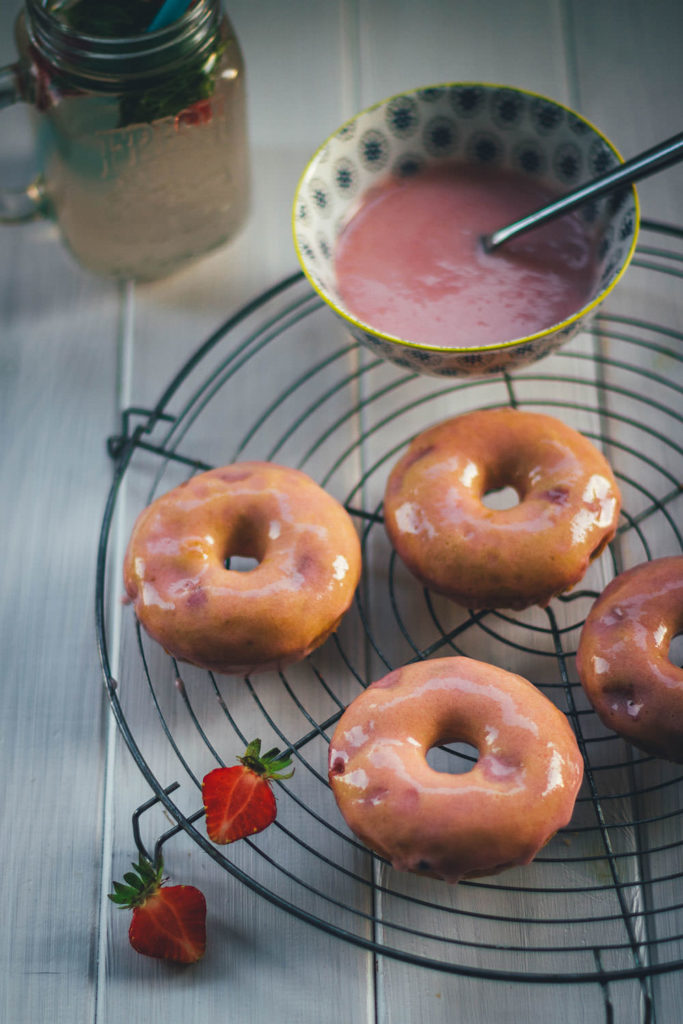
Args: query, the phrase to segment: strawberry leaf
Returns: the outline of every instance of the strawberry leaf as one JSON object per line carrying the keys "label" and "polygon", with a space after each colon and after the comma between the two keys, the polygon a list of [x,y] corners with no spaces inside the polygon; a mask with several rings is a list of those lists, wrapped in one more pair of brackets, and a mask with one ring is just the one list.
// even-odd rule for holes
{"label": "strawberry leaf", "polygon": [[291,764],[291,757],[287,756],[281,757],[279,748],[273,748],[264,754],[260,753],[261,739],[255,739],[249,743],[244,754],[237,761],[261,776],[266,780],[271,779],[284,780],[290,778],[294,772],[293,768],[288,772],[284,772]]}
{"label": "strawberry leaf", "polygon": [[124,876],[125,885],[117,881],[112,882],[114,893],[108,894],[109,898],[118,905],[125,908],[134,908],[141,905],[147,899],[158,891],[162,883],[163,862],[160,860],[156,866],[145,858],[141,856],[138,864],[132,864],[135,872],[127,872]]}

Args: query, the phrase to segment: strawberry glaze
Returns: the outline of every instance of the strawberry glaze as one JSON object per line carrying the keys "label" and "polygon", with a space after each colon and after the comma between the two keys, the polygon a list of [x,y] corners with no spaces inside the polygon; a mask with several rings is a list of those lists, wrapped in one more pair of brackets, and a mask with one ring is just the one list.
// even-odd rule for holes
{"label": "strawberry glaze", "polygon": [[368,192],[338,238],[335,254],[335,270],[340,297],[351,314],[381,332],[418,343],[439,346],[480,346],[528,336],[565,320],[588,303],[595,277],[592,247],[579,213],[572,213],[507,243],[492,255],[484,253],[479,243],[480,236],[515,220],[557,197],[523,175],[491,168],[451,165],[431,169],[413,177],[386,180]]}
{"label": "strawberry glaze", "polygon": [[[428,875],[454,883],[462,878],[497,873],[512,866],[529,863],[544,844],[570,820],[584,770],[575,737],[564,715],[532,683],[508,671],[467,658],[454,657],[409,664],[372,684],[348,706],[337,726],[329,750],[329,778],[338,806],[350,829],[369,847],[390,861],[396,869]],[[435,745],[454,741],[466,742],[478,748],[479,760],[468,773],[454,774],[435,771],[426,760],[427,751]]]}
{"label": "strawberry glaze", "polygon": [[[576,584],[615,533],[621,502],[619,490],[608,462],[587,438],[552,416],[508,408],[473,411],[435,425],[416,437],[391,471],[384,497],[385,526],[392,543],[405,565],[422,583],[466,608],[525,608],[535,604],[546,606],[553,597]],[[511,486],[520,498],[517,505],[495,511],[482,501],[488,492]]]}
{"label": "strawberry glaze", "polygon": [[[146,631],[176,658],[217,672],[235,673],[282,666],[304,658],[334,631],[351,603],[360,574],[360,543],[347,511],[303,472],[265,462],[244,462],[199,474],[156,500],[140,514],[132,532],[124,561],[124,584],[137,616]],[[226,568],[226,559],[237,555],[258,560],[254,569],[244,572]]]}
{"label": "strawberry glaze", "polygon": [[584,690],[603,723],[646,752],[683,764],[683,669],[669,659],[669,649],[672,639],[683,631],[683,556],[670,556],[643,563],[619,575],[607,586],[593,606],[582,631],[577,657],[577,667]]}

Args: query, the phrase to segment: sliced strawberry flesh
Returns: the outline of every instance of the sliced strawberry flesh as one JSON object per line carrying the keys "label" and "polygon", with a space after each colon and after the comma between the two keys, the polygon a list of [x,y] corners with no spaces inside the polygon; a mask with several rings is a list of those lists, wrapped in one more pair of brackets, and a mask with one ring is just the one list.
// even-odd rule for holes
{"label": "sliced strawberry flesh", "polygon": [[272,823],[276,816],[276,800],[268,781],[252,769],[241,765],[214,769],[203,779],[203,800],[206,811],[206,822],[207,832],[212,841],[223,844],[258,833]]}

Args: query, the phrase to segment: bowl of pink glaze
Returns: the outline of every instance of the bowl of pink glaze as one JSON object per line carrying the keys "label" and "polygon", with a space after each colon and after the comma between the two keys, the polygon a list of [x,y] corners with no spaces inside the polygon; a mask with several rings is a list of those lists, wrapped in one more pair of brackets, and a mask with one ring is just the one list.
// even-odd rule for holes
{"label": "bowl of pink glaze", "polygon": [[612,143],[581,115],[550,99],[511,87],[474,83],[450,83],[395,95],[357,114],[326,140],[309,160],[297,187],[293,207],[293,235],[299,263],[314,289],[355,338],[400,366],[432,375],[484,376],[526,365],[553,351],[576,334],[621,279],[635,250],[640,209],[635,187],[626,187],[508,242],[493,253],[484,253],[480,236],[513,221],[617,165],[622,159]]}

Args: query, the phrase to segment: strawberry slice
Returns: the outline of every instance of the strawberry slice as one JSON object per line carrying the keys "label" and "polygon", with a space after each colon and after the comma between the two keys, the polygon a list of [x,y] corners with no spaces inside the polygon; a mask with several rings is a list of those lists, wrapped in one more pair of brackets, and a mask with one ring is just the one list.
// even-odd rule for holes
{"label": "strawberry slice", "polygon": [[270,784],[271,779],[287,779],[292,776],[294,769],[288,772],[283,771],[291,765],[291,757],[280,758],[280,750],[276,747],[264,754],[260,754],[261,740],[257,739],[248,744],[244,755],[238,758],[239,764],[215,769],[204,777],[202,787],[203,802],[205,807],[207,833],[212,841],[221,844],[226,844],[264,830],[275,820],[277,811],[275,797]]}
{"label": "strawberry slice", "polygon": [[203,956],[206,946],[206,903],[204,895],[197,888],[187,885],[165,886],[162,878],[163,866],[161,860],[156,867],[142,855],[138,864],[133,864],[134,871],[124,874],[125,884],[113,882],[114,892],[108,896],[118,907],[132,909],[133,913],[128,933],[131,945],[137,952],[149,956],[182,963],[193,963]]}

